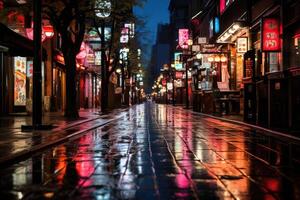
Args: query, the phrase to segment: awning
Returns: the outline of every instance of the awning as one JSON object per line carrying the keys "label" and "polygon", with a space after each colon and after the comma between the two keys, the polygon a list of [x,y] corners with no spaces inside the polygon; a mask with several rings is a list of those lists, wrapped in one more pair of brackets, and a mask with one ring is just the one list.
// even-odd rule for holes
{"label": "awning", "polygon": [[[6,26],[4,24],[0,23],[0,45],[4,47],[8,48],[8,54],[12,56],[16,56],[33,57],[34,53],[34,45],[33,41],[17,33],[10,29]],[[44,48],[43,51],[43,58],[46,58],[46,52]]]}

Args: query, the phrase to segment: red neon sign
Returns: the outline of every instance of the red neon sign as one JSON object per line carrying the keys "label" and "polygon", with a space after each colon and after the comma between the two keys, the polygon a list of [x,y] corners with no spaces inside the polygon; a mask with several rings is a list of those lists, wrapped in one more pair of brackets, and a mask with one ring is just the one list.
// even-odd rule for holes
{"label": "red neon sign", "polygon": [[225,0],[220,0],[220,13],[223,13],[226,7],[225,4]]}
{"label": "red neon sign", "polygon": [[280,37],[280,24],[278,19],[274,18],[264,18],[262,21],[262,31],[261,29],[262,35],[262,40],[261,38],[262,44],[261,43],[262,48],[262,51],[279,51],[281,50]]}
{"label": "red neon sign", "polygon": [[186,49],[188,48],[189,30],[187,29],[179,29],[179,39],[178,43],[181,48]]}

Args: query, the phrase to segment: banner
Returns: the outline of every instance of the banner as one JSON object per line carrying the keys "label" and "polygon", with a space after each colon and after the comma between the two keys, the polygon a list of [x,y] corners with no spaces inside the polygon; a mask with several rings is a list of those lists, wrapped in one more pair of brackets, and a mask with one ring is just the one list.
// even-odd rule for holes
{"label": "banner", "polygon": [[15,57],[14,60],[14,75],[15,73],[14,82],[14,105],[17,106],[25,106],[26,104],[26,58],[24,57]]}

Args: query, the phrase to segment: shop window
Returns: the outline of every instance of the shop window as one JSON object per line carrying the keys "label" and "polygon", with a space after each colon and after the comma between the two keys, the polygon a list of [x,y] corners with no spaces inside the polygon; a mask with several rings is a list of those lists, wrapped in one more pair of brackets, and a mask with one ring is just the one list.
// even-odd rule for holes
{"label": "shop window", "polygon": [[269,54],[269,58],[270,72],[277,72],[279,69],[279,53],[275,52],[270,52]]}
{"label": "shop window", "polygon": [[291,62],[291,67],[300,67],[300,35],[296,35],[298,36],[293,37],[293,44],[291,48],[291,56],[290,54]]}

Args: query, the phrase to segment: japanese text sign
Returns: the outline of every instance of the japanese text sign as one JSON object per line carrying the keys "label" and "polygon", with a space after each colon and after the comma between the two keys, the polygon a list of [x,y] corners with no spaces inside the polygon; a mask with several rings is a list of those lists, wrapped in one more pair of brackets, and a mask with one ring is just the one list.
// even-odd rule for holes
{"label": "japanese text sign", "polygon": [[262,45],[262,51],[279,51],[281,50],[280,37],[280,24],[278,19],[274,18],[264,18],[262,22],[262,31],[261,29],[262,35],[262,39],[261,37]]}

